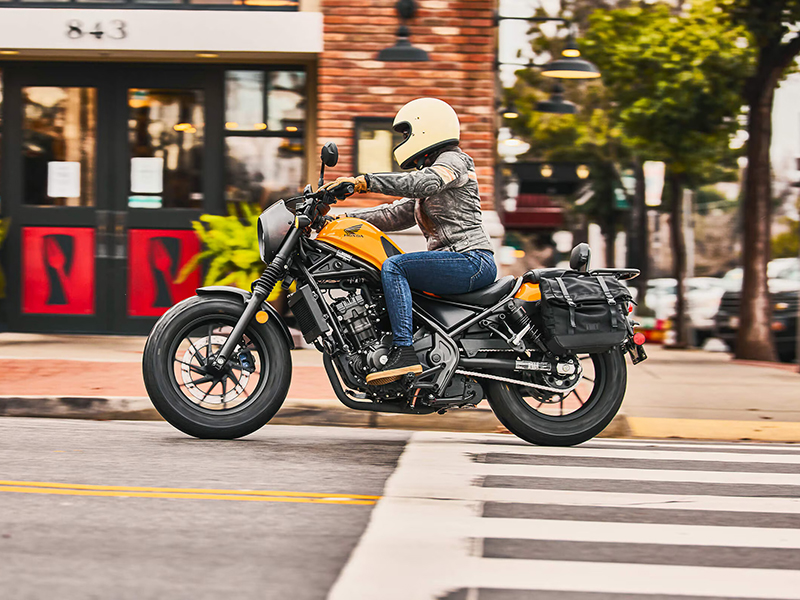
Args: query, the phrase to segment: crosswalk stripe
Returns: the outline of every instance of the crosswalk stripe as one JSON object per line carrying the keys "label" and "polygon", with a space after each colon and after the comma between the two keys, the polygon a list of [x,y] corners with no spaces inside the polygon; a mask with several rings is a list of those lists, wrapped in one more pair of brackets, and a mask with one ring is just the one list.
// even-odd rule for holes
{"label": "crosswalk stripe", "polygon": [[783,453],[800,453],[800,444],[788,444],[774,443],[762,444],[731,442],[727,443],[711,442],[690,442],[638,439],[610,439],[597,438],[576,447],[587,448],[595,447],[599,448],[611,446],[628,447],[675,448],[687,450],[725,450],[746,453],[752,452]]}
{"label": "crosswalk stripe", "polygon": [[[474,537],[512,538],[590,542],[641,543],[676,545],[720,546],[753,548],[771,548],[800,549],[800,530],[746,527],[724,527],[697,525],[686,525],[576,521],[566,521],[531,519],[475,518],[465,525],[465,531]],[[800,555],[798,555],[798,565],[800,568]]]}
{"label": "crosswalk stripe", "polygon": [[690,511],[679,508],[664,508],[660,510],[653,510],[649,508],[624,507],[574,506],[558,504],[486,502],[483,506],[482,516],[489,518],[514,519],[538,519],[572,521],[585,521],[619,523],[648,523],[670,525],[692,525],[698,523],[720,527],[742,527],[794,529],[800,530],[800,515],[754,512],[707,511],[699,510]]}
{"label": "crosswalk stripe", "polygon": [[486,463],[481,465],[481,471],[484,475],[550,478],[565,479],[601,479],[609,481],[633,481],[701,483],[800,486],[800,474],[774,473],[753,473],[710,471],[691,471],[590,467],[535,465],[515,465]]}
{"label": "crosswalk stripe", "polygon": [[730,452],[718,451],[700,453],[677,450],[656,449],[650,450],[634,448],[629,449],[611,448],[587,448],[582,446],[570,448],[546,447],[529,447],[484,445],[465,445],[465,450],[475,454],[497,454],[531,456],[581,457],[594,459],[605,458],[645,459],[650,460],[689,461],[736,463],[752,463],[800,465],[800,453],[792,454],[739,454]]}
{"label": "crosswalk stripe", "polygon": [[594,492],[563,490],[544,490],[485,488],[475,488],[474,492],[469,494],[471,498],[482,501],[560,504],[575,506],[624,507],[645,508],[656,510],[668,509],[746,512],[777,513],[800,514],[800,498],[776,498],[721,496],[703,496],[672,494],[620,493],[610,492]]}
{"label": "crosswalk stripe", "polygon": [[[637,438],[639,439],[607,438],[595,438],[584,443],[574,446],[574,448],[601,448],[605,447],[616,448],[669,448],[685,450],[723,450],[740,453],[764,452],[789,453],[800,452],[800,440],[796,443],[781,443],[777,442],[761,443],[746,442],[694,441]],[[508,434],[475,434],[470,437],[461,438],[457,441],[466,443],[496,445],[505,447],[532,448],[530,444]]]}
{"label": "crosswalk stripe", "polygon": [[509,559],[473,558],[465,560],[458,575],[463,587],[557,590],[614,594],[631,593],[689,595],[800,600],[800,571],[772,569],[749,569],[636,564],[622,563],[583,562]]}

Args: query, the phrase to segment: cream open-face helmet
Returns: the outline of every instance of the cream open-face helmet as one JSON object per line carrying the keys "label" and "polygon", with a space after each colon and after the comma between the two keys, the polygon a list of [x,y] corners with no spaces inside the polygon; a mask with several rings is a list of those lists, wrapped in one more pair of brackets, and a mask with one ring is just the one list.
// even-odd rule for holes
{"label": "cream open-face helmet", "polygon": [[419,168],[419,159],[436,150],[458,142],[460,137],[460,126],[457,114],[449,104],[436,98],[418,98],[404,105],[398,112],[394,120],[393,128],[404,135],[403,141],[394,148],[394,155],[397,162],[403,169]]}

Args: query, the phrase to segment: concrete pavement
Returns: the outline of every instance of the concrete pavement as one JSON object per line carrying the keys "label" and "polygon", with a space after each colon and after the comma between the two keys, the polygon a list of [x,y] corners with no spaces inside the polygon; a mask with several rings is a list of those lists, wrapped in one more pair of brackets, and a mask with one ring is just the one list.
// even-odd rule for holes
{"label": "concrete pavement", "polygon": [[270,427],[246,439],[233,442],[193,440],[172,429],[168,424],[0,418],[0,437],[3,441],[0,493],[0,596],[5,599],[194,599],[323,600],[367,525],[372,509],[409,436],[402,432],[336,428]]}
{"label": "concrete pavement", "polygon": [[[604,434],[614,436],[800,441],[800,377],[794,365],[740,363],[721,353],[669,350],[656,345],[648,345],[649,360],[636,366],[628,365],[628,388],[622,414]],[[154,419],[158,417],[147,398],[141,378],[140,365],[144,337],[43,335],[2,333],[0,337],[0,358],[5,363],[0,373],[0,415],[94,418]],[[292,353],[294,372],[288,398],[273,422],[280,424],[335,425],[486,432],[497,431],[498,424],[485,401],[478,409],[424,417],[360,412],[347,409],[336,400],[321,364],[321,355],[315,350],[297,350]]]}

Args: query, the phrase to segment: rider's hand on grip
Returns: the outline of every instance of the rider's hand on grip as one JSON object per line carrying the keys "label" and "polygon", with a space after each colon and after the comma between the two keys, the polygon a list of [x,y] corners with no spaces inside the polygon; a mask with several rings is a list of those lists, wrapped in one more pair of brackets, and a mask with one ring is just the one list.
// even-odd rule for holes
{"label": "rider's hand on grip", "polygon": [[[330,192],[336,197],[341,199],[354,193],[364,193],[368,191],[368,186],[365,176],[361,175],[355,177],[341,177],[325,185],[320,188]],[[350,184],[348,187],[342,184]]]}

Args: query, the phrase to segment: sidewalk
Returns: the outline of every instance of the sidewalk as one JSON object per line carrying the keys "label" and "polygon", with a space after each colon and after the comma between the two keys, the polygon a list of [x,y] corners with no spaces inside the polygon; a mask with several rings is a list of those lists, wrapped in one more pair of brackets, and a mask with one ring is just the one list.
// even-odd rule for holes
{"label": "sidewalk", "polygon": [[[628,370],[628,389],[621,414],[603,435],[663,438],[740,439],[800,442],[800,377],[795,366],[737,362],[727,355],[700,351],[674,351],[650,344],[648,360]],[[1,333],[0,356],[4,363],[0,373],[0,415],[114,419],[159,419],[148,398],[141,378],[142,337],[45,335]],[[322,366],[321,356],[316,350],[297,350],[292,353],[294,372],[289,395],[273,423],[477,431],[496,431],[499,424],[485,401],[477,410],[453,411],[445,415],[415,416],[364,412],[347,409],[334,396]]]}

